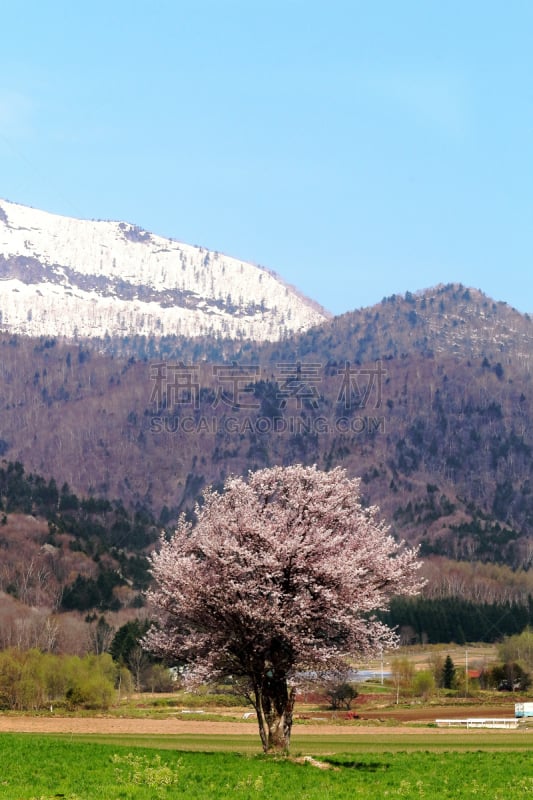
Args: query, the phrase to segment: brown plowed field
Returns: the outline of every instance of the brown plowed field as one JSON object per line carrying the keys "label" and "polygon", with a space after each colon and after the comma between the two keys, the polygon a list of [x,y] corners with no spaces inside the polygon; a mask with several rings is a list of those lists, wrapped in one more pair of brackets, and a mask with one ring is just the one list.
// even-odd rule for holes
{"label": "brown plowed field", "polygon": [[[187,720],[172,718],[161,719],[139,718],[36,716],[0,715],[0,732],[67,733],[84,734],[213,735],[228,735],[257,734],[255,721],[219,721]],[[457,733],[457,728],[428,729],[423,723],[434,722],[436,718],[497,717],[513,717],[514,707],[502,709],[502,705],[493,707],[436,707],[415,709],[399,709],[395,711],[378,711],[362,714],[365,724],[345,722],[337,725],[332,721],[316,722],[311,719],[302,724],[295,721],[293,732],[312,735],[332,735],[361,734],[365,735],[398,733],[420,735]],[[384,725],[371,725],[372,720],[389,723]]]}

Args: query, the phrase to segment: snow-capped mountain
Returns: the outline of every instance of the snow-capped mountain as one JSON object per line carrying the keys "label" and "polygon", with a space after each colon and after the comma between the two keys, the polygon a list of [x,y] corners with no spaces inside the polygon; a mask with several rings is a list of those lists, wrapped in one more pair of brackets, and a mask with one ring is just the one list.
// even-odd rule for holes
{"label": "snow-capped mountain", "polygon": [[0,328],[19,334],[90,337],[138,335],[155,336],[181,335],[188,336],[217,335],[229,338],[245,338],[259,341],[274,340],[292,331],[303,330],[322,322],[329,316],[322,308],[286,284],[273,272],[225,255],[158,236],[129,223],[81,220],[52,214],[0,199]]}

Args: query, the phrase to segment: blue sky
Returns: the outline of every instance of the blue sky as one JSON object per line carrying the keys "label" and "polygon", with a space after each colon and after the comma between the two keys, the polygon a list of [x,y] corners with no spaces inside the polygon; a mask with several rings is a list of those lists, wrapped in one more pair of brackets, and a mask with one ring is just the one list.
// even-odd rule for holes
{"label": "blue sky", "polygon": [[370,305],[393,293],[457,281],[533,313],[533,2],[524,1],[340,0],[184,0],[64,2],[22,2],[2,5],[0,65],[0,197],[74,217],[128,220],[157,233],[214,249],[269,267],[334,313]]}

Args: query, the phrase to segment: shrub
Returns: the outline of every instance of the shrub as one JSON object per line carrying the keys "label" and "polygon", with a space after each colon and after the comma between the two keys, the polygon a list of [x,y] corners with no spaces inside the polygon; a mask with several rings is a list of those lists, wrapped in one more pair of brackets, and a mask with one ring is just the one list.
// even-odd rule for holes
{"label": "shrub", "polygon": [[332,709],[338,709],[343,708],[349,710],[353,701],[358,695],[358,691],[352,684],[345,682],[331,686],[326,692],[326,695],[329,700]]}
{"label": "shrub", "polygon": [[70,657],[45,654],[37,650],[22,651],[15,648],[0,652],[0,707],[20,711],[41,709],[53,704],[66,702],[69,708],[107,709],[114,700],[115,692],[116,667],[108,654],[102,656]]}
{"label": "shrub", "polygon": [[413,681],[413,689],[415,696],[427,699],[435,691],[435,678],[431,671],[427,670],[416,672]]}

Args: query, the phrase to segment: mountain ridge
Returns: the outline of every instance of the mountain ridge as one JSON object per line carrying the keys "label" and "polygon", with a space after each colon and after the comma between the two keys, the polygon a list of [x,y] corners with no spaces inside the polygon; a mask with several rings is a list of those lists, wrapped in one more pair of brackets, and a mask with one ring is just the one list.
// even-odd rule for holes
{"label": "mountain ridge", "polygon": [[130,223],[75,219],[0,200],[0,309],[2,326],[12,332],[27,335],[98,337],[138,333],[146,335],[221,336],[225,338],[267,340],[316,324],[328,318],[328,312],[285,282],[274,272],[235,258],[159,236]]}
{"label": "mountain ridge", "polygon": [[[332,318],[307,299],[288,317],[299,297],[275,275],[241,261],[162,238],[126,222],[77,221],[103,230],[127,257],[116,266],[97,235],[92,239],[94,261],[82,260],[87,237],[75,241],[72,231],[55,251],[38,246],[41,228],[32,209],[15,225],[13,205],[0,200],[0,460],[1,549],[4,560],[0,588],[28,609],[41,605],[76,614],[95,608],[107,614],[138,614],[139,589],[146,577],[146,557],[160,528],[171,529],[180,513],[190,516],[204,487],[220,487],[227,476],[276,464],[313,463],[326,470],[338,465],[360,478],[363,503],[378,506],[393,535],[420,546],[433,598],[468,595],[474,600],[530,603],[533,556],[533,322],[531,317],[462,284],[447,284],[383,298],[382,302]],[[230,276],[250,275],[248,295],[227,297]],[[164,249],[176,268],[151,272],[149,254]],[[177,334],[164,320],[177,309],[189,315]],[[225,279],[213,292],[210,285],[213,265]],[[263,304],[254,289],[272,280]],[[47,324],[66,316],[64,328]],[[66,305],[73,296],[80,302],[72,308]],[[132,251],[146,255],[134,263]]]}
{"label": "mountain ridge", "polygon": [[[122,498],[128,506],[147,505],[157,516],[166,505],[172,516],[192,506],[204,486],[218,483],[227,475],[277,463],[315,463],[326,469],[339,464],[362,478],[367,502],[379,505],[399,535],[425,544],[428,551],[449,555],[450,536],[458,537],[455,553],[478,552],[490,556],[485,546],[490,537],[509,563],[518,564],[529,558],[527,542],[533,528],[533,497],[528,488],[533,466],[533,384],[528,342],[533,342],[530,318],[459,285],[449,285],[427,293],[425,307],[437,292],[427,327],[433,327],[433,339],[413,335],[411,295],[385,299],[379,307],[342,316],[291,339],[275,343],[229,342],[225,348],[218,339],[131,339],[92,343],[0,336],[0,453],[12,461],[20,459],[27,469],[68,482],[78,493],[95,493]],[[449,350],[449,336],[461,329],[460,349]],[[522,336],[515,348],[509,330],[523,324]],[[457,306],[470,325],[452,325]],[[179,382],[188,390],[178,397]]]}
{"label": "mountain ridge", "polygon": [[382,358],[397,358],[409,353],[417,352],[426,356],[444,354],[468,357],[486,356],[495,358],[510,353],[529,364],[533,343],[533,319],[501,301],[495,301],[480,290],[457,283],[443,284],[413,292],[392,295],[369,307],[346,312],[294,336],[288,341],[272,345],[283,352],[317,350],[326,358],[345,357],[350,349],[352,359],[361,361]]}
{"label": "mountain ridge", "polygon": [[[8,569],[0,576],[0,588],[27,595],[28,564],[69,569],[62,579],[68,602],[85,603],[100,589],[100,608],[123,604],[120,614],[136,614],[131,589],[122,584],[123,558],[137,572],[147,551],[135,543],[141,533],[135,518],[153,519],[153,528],[171,530],[180,512],[190,516],[204,487],[220,488],[226,476],[277,464],[306,463],[326,470],[342,465],[350,476],[360,476],[363,503],[378,506],[394,536],[420,546],[433,597],[465,595],[465,584],[472,600],[530,603],[533,553],[533,398],[531,318],[472,289],[453,283],[415,294],[390,296],[372,308],[347,313],[281,341],[261,343],[208,337],[197,338],[137,336],[79,340],[0,333],[0,473],[34,475],[20,507],[27,516],[19,518],[3,497],[5,521],[0,540]],[[110,534],[121,550],[106,553],[88,518],[75,519],[68,510],[76,504],[70,494],[79,496],[81,509],[113,507],[121,519],[110,518]],[[33,515],[39,512],[39,496],[55,516],[58,504],[66,509],[52,530],[41,520],[32,545]],[[43,593],[38,580],[32,591]]]}

